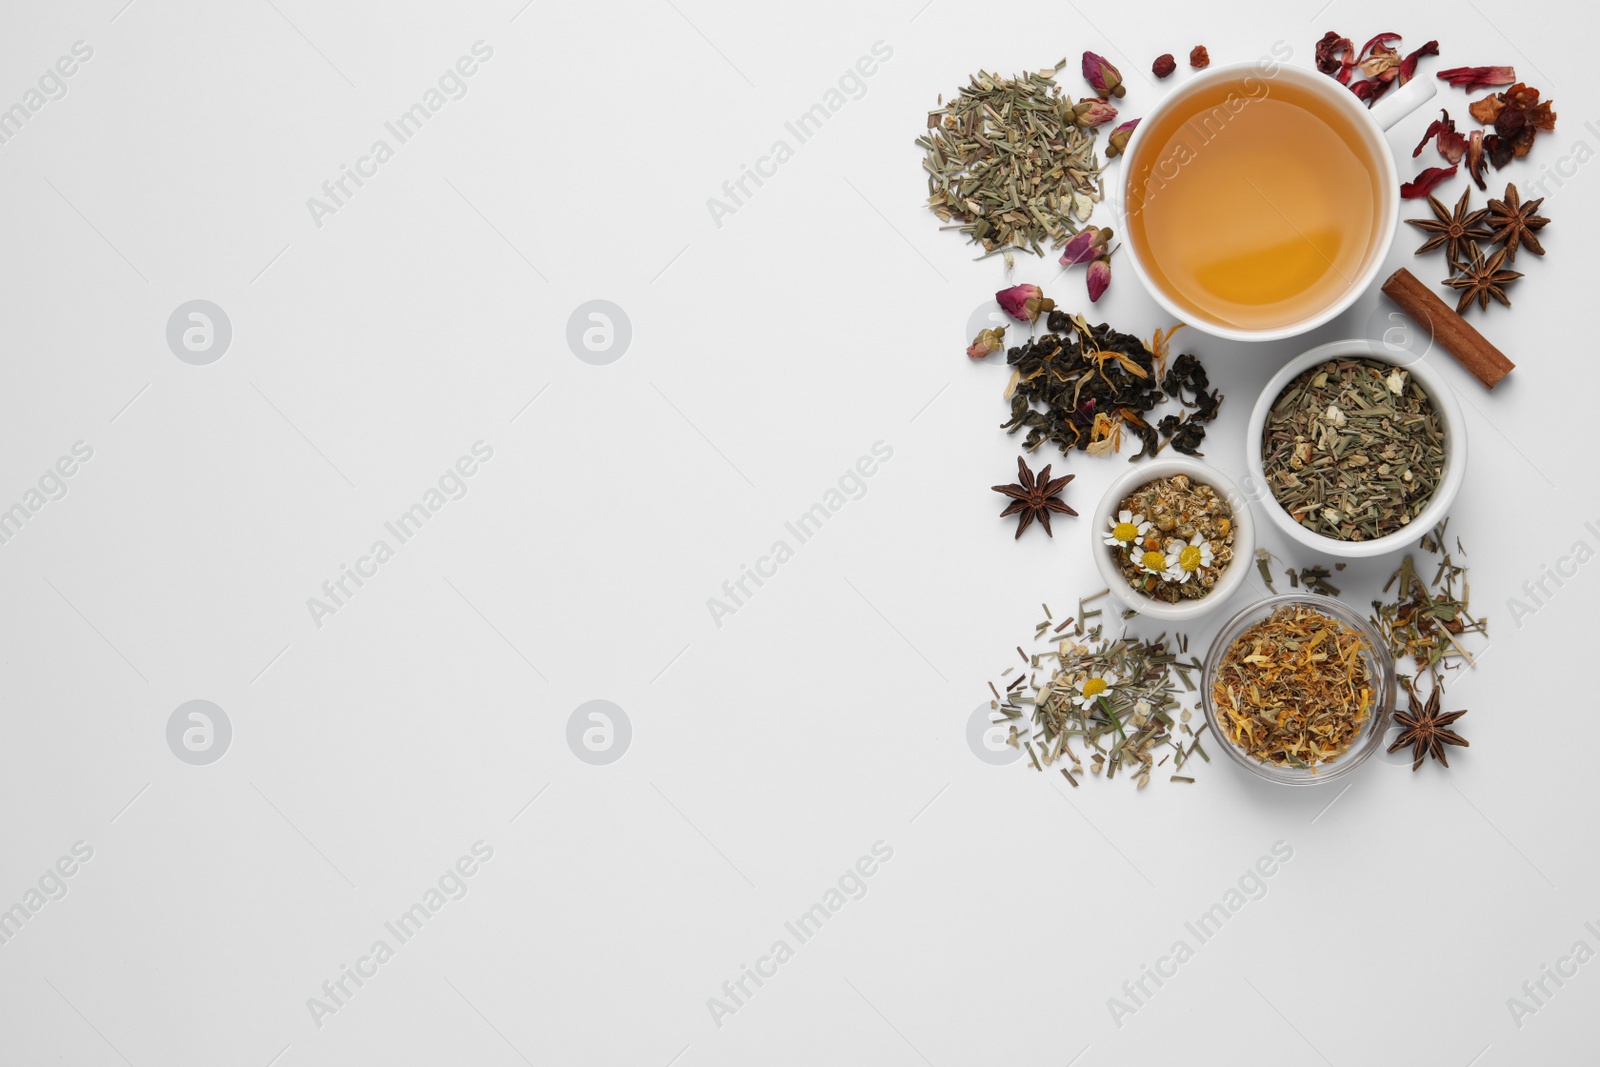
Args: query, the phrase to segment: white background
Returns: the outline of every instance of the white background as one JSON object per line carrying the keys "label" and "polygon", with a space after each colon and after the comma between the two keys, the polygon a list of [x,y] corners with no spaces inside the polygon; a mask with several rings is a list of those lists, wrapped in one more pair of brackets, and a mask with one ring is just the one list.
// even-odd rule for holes
{"label": "white background", "polygon": [[[5,694],[0,773],[0,908],[16,903],[77,840],[95,854],[0,952],[0,1062],[147,1065],[932,1063],[1572,1063],[1588,1055],[1600,964],[1588,964],[1518,1029],[1506,1002],[1600,921],[1589,728],[1593,563],[1517,626],[1506,602],[1600,523],[1592,470],[1592,236],[1599,118],[1586,13],[1373,3],[1036,5],[631,3],[310,4],[300,0],[9,5],[0,30],[0,106],[9,106],[80,39],[94,55],[0,152],[7,223],[0,292],[8,383],[0,402],[0,505],[10,506],[80,439],[94,455],[0,552]],[[1455,676],[1445,704],[1470,708],[1451,770],[1376,759],[1343,788],[1284,791],[1215,758],[1192,785],[1064,780],[974,758],[967,720],[1048,602],[1060,617],[1096,588],[1085,519],[1014,540],[990,486],[1013,476],[1017,442],[999,431],[1005,370],[965,359],[968,319],[1005,280],[924,210],[917,137],[927,110],[974,71],[1039,68],[1096,49],[1123,67],[1132,117],[1185,77],[1188,48],[1204,42],[1216,63],[1254,59],[1283,39],[1303,65],[1327,28],[1442,42],[1422,69],[1503,63],[1556,99],[1559,127],[1492,184],[1577,172],[1547,198],[1546,262],[1523,253],[1514,303],[1476,321],[1520,366],[1493,395],[1436,353],[1464,403],[1472,460],[1454,517],[1494,636],[1478,670]],[[1389,325],[1375,291],[1338,321],[1295,342],[1253,347],[1179,334],[1227,395],[1207,459],[1242,476],[1244,418],[1271,371],[1304,347]],[[468,886],[319,1028],[306,1005],[479,839],[495,850]],[[320,629],[306,605],[480,439],[494,459]],[[1278,840],[1294,858],[1135,1015],[1115,1026],[1106,1001],[1157,959]],[[719,1028],[706,1005],[879,840],[894,852],[853,900]],[[879,440],[894,450],[867,486],[719,628],[706,605]],[[305,205],[480,39],[494,56],[320,228]],[[880,40],[894,52],[851,100],[720,227],[706,205]],[[191,767],[167,748],[167,718],[192,698],[225,708],[234,738],[220,762]],[[169,314],[198,297],[227,311],[232,346],[208,367],[180,362],[164,339]],[[591,767],[567,747],[568,716],[592,698],[622,706],[634,733],[623,759]],[[580,362],[565,342],[569,314],[592,298],[626,310],[632,345],[609,367]],[[1164,321],[1122,265],[1092,317],[1145,336]],[[1072,455],[1067,501],[1086,514],[1124,462]],[[1015,271],[1073,309],[1085,306],[1081,274],[1024,258]],[[1391,558],[1340,574],[1347,601],[1363,607],[1395,564]],[[1389,137],[1408,176],[1411,149],[1431,115],[1416,113]],[[1264,544],[1297,565],[1320,562],[1264,532]],[[1181,69],[1162,86],[1147,71],[1168,50]],[[1467,94],[1443,88],[1439,99],[1465,127]],[[1383,271],[1412,262],[1409,228]]]}

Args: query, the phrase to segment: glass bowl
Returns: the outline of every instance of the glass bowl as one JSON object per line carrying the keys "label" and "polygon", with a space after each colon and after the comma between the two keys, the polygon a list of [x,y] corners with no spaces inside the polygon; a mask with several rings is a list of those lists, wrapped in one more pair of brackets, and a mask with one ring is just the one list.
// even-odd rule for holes
{"label": "glass bowl", "polygon": [[[1201,683],[1201,696],[1206,722],[1230,758],[1256,775],[1274,783],[1297,786],[1317,785],[1336,780],[1354,771],[1381,747],[1390,722],[1396,695],[1395,661],[1382,637],[1370,622],[1333,597],[1316,594],[1294,593],[1266,598],[1237,613],[1221,627],[1205,658]],[[1304,606],[1342,622],[1358,633],[1369,647],[1362,657],[1370,674],[1376,681],[1376,702],[1359,734],[1341,754],[1310,769],[1261,762],[1248,755],[1232,742],[1222,725],[1212,696],[1222,658],[1242,632],[1284,606]]]}

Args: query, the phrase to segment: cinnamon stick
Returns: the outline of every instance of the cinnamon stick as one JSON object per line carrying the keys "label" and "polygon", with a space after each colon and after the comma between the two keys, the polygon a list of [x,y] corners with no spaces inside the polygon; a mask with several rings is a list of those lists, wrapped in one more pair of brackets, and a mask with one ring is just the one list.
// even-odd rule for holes
{"label": "cinnamon stick", "polygon": [[1383,292],[1424,331],[1488,388],[1493,389],[1515,366],[1509,359],[1428,287],[1403,267],[1389,277],[1381,287]]}

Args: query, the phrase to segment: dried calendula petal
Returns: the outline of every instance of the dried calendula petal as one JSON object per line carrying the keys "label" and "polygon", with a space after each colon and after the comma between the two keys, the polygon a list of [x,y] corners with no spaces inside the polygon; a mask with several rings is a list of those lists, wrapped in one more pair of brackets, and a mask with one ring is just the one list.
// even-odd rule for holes
{"label": "dried calendula petal", "polygon": [[1302,604],[1288,604],[1245,629],[1226,649],[1215,677],[1212,698],[1219,723],[1231,743],[1263,763],[1314,768],[1337,759],[1360,735],[1375,707],[1377,684],[1365,657],[1373,650],[1359,631],[1336,618]]}

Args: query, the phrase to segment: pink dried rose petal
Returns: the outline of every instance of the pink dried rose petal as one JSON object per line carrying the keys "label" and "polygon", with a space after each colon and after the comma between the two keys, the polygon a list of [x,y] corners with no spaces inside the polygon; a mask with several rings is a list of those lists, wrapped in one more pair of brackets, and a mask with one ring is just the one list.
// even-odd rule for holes
{"label": "pink dried rose petal", "polygon": [[1414,180],[1402,184],[1400,194],[1403,199],[1417,199],[1427,196],[1430,191],[1442,182],[1454,176],[1457,172],[1457,166],[1426,168]]}

